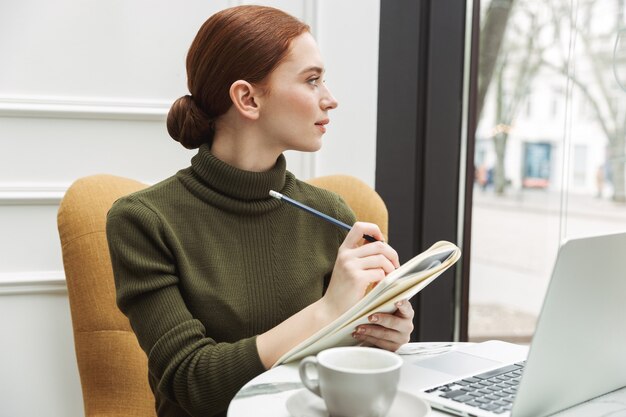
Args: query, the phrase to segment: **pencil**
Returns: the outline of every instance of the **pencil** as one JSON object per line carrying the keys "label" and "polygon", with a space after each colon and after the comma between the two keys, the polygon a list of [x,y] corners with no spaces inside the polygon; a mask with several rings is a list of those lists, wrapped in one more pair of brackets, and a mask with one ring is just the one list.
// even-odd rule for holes
{"label": "pencil", "polygon": [[[314,215],[348,231],[352,229],[352,226],[349,225],[321,212],[288,197],[280,193],[273,190],[268,191],[271,196],[277,199],[282,200],[313,215]],[[378,240],[372,236],[368,235],[363,235],[364,239],[370,242],[375,242]]]}

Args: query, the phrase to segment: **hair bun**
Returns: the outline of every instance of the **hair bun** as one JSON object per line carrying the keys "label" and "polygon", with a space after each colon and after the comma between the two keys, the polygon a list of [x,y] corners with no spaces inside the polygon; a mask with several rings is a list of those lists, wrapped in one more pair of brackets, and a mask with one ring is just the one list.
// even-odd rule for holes
{"label": "hair bun", "polygon": [[211,118],[201,109],[197,105],[193,97],[188,94],[176,100],[172,105],[168,113],[167,120],[167,129],[170,136],[175,140],[181,143],[185,148],[192,149],[198,148],[205,143],[211,143],[213,136],[213,123]]}

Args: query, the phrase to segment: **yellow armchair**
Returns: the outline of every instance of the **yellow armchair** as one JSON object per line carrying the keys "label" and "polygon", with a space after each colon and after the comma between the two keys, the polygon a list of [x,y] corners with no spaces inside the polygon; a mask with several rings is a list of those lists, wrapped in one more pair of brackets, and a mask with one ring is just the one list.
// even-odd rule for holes
{"label": "yellow armchair", "polygon": [[[148,384],[147,357],[141,349],[126,317],[118,310],[115,299],[115,288],[105,230],[107,213],[114,201],[123,196],[144,188],[145,184],[125,178],[107,175],[97,175],[79,179],[69,188],[60,205],[57,219],[70,306],[76,354],[82,389],[86,417],[156,417],[154,398]],[[311,179],[308,183],[339,193],[353,210],[359,220],[377,223],[386,238],[388,215],[384,202],[371,187],[354,177],[342,175],[335,175]]]}
{"label": "yellow armchair", "polygon": [[378,193],[366,183],[355,177],[347,175],[329,175],[310,179],[307,182],[318,187],[332,191],[340,195],[348,205],[354,212],[358,220],[377,224],[381,230],[387,241],[388,239],[388,211],[384,202]]}
{"label": "yellow armchair", "polygon": [[115,298],[115,289],[105,230],[106,215],[113,202],[120,197],[146,187],[146,185],[126,178],[104,175],[98,175],[79,179],[69,188],[60,205],[57,218],[73,326],[75,348],[82,389],[86,417],[104,416],[111,417],[156,417],[154,398],[148,384],[147,358],[140,347],[127,319],[117,308]]}

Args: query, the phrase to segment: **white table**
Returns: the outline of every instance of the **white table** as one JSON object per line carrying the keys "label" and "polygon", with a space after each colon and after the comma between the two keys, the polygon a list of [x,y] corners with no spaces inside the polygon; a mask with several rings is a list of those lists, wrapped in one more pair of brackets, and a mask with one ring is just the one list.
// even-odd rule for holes
{"label": "white table", "polygon": [[[228,417],[247,417],[251,416],[262,417],[291,417],[285,405],[288,398],[303,387],[299,379],[297,362],[271,369],[253,379],[241,389],[230,405],[228,412]],[[560,417],[626,417],[626,387],[557,414]],[[410,343],[399,351],[402,355],[404,362],[403,370],[410,367],[412,363],[456,348],[462,344],[455,343]],[[409,392],[416,392],[425,386],[409,372],[402,372],[399,389]],[[449,415],[433,409],[429,417],[449,417]],[[404,352],[414,352],[410,354],[402,354]]]}

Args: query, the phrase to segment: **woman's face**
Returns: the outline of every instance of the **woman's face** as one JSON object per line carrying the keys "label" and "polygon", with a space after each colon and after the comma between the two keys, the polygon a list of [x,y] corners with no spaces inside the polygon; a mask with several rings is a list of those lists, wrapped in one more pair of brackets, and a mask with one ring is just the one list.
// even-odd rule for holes
{"label": "woman's face", "polygon": [[292,41],[289,54],[270,75],[265,86],[267,91],[260,99],[260,116],[258,120],[267,139],[279,150],[294,150],[310,152],[319,150],[322,144],[321,139],[326,130],[326,126],[329,122],[328,111],[337,107],[338,103],[326,87],[323,81],[324,69],[323,62],[316,42],[310,33],[304,33]]}

